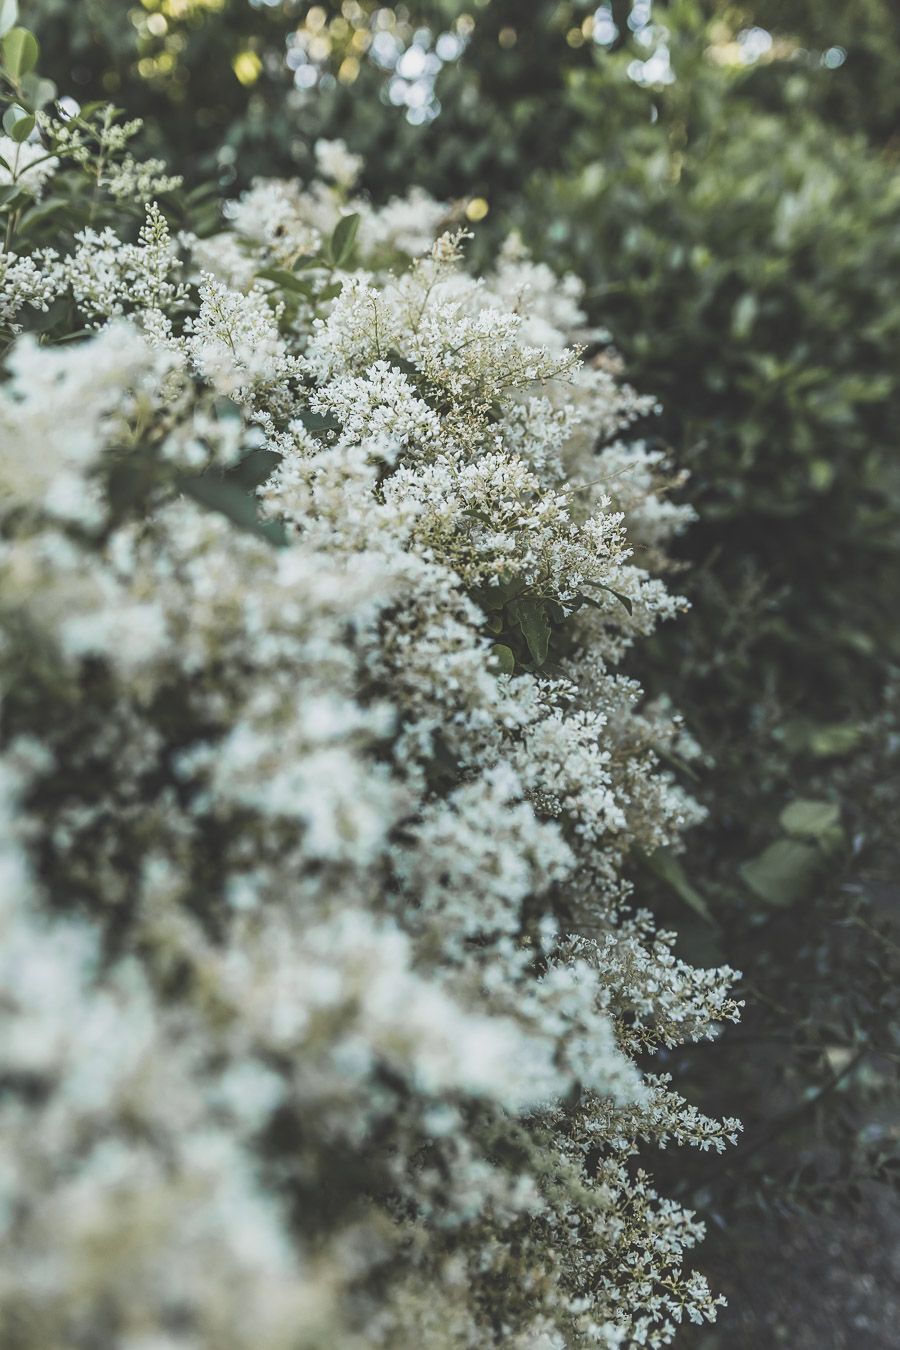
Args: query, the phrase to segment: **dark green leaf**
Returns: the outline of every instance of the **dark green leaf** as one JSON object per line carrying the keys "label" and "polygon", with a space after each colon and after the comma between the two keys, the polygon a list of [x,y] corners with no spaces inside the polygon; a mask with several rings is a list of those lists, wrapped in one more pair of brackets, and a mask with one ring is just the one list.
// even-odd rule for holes
{"label": "dark green leaf", "polygon": [[497,584],[477,588],[473,594],[478,604],[486,611],[500,610],[510,601],[523,592],[526,583],[520,578],[514,577],[506,580],[501,579]]}
{"label": "dark green leaf", "polygon": [[330,244],[331,259],[335,267],[344,267],[351,257],[355,244],[361,217],[357,214],[349,214],[342,217],[338,222],[331,237]]}
{"label": "dark green leaf", "polygon": [[224,515],[240,528],[260,536],[275,544],[284,544],[286,539],[284,527],[280,521],[260,521],[255,498],[242,488],[226,480],[209,475],[183,478],[181,484],[184,491],[198,502]]}
{"label": "dark green leaf", "polygon": [[[602,590],[614,596],[630,615],[633,613],[633,603],[629,597],[604,583],[593,581],[583,583],[589,587]],[[585,598],[590,603],[592,603],[587,596]]]}
{"label": "dark green leaf", "polygon": [[29,209],[21,218],[18,233],[20,237],[28,235],[57,216],[63,218],[70,209],[71,205],[66,199],[58,197],[49,197]]}
{"label": "dark green leaf", "polygon": [[512,602],[509,606],[509,615],[512,622],[518,625],[524,637],[533,660],[537,666],[543,665],[547,658],[551,629],[543,600],[535,597],[523,597]]}
{"label": "dark green leaf", "polygon": [[307,430],[314,433],[336,431],[340,430],[340,423],[333,415],[320,413],[306,409],[297,414],[297,418]]}
{"label": "dark green leaf", "polygon": [[264,448],[259,448],[250,452],[239,464],[229,471],[227,479],[245,489],[253,489],[268,479],[281,462],[282,457],[275,452]]}
{"label": "dark green leaf", "polygon": [[14,209],[28,201],[33,200],[28,194],[22,191],[16,183],[8,185],[0,186],[0,206],[10,210]]}
{"label": "dark green leaf", "polygon": [[272,281],[283,289],[307,297],[312,293],[309,283],[302,281],[292,272],[282,268],[274,267],[266,267],[257,272],[257,277]]}
{"label": "dark green leaf", "polygon": [[414,378],[418,378],[420,373],[416,364],[394,350],[390,350],[386,356],[393,368],[398,370],[402,373]]}
{"label": "dark green leaf", "polygon": [[651,870],[662,880],[693,910],[709,923],[715,922],[713,916],[705,899],[689,880],[678,857],[665,849],[658,849],[648,855],[643,855],[644,860]]}

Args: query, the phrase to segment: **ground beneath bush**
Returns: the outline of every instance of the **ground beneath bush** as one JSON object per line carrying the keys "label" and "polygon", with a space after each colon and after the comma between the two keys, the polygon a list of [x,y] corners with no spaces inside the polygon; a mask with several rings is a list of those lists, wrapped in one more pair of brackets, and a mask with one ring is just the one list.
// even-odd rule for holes
{"label": "ground beneath bush", "polygon": [[711,1228],[698,1261],[715,1288],[725,1293],[730,1302],[715,1328],[685,1334],[684,1350],[766,1350],[782,1346],[797,1350],[896,1350],[900,1342],[900,1197],[883,1186],[868,1186],[852,1213],[797,1215],[755,1221],[753,1239],[744,1231],[733,1239]]}

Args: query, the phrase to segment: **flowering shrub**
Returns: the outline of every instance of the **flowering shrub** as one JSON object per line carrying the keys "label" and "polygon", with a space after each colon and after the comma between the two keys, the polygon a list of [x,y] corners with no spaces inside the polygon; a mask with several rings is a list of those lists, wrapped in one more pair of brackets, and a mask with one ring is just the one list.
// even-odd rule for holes
{"label": "flowering shrub", "polygon": [[703,1231],[693,1215],[657,1195],[635,1155],[651,1143],[721,1150],[739,1126],[706,1118],[682,1099],[652,1057],[737,1017],[728,971],[689,968],[629,893],[625,858],[678,844],[698,810],[660,765],[660,754],[689,751],[679,724],[616,668],[634,640],[681,607],[660,578],[667,541],[689,515],[664,497],[672,474],[660,454],[622,437],[647,407],[606,363],[582,361],[579,289],[508,245],[490,276],[476,282],[460,268],[463,240],[441,206],[417,194],[376,211],[350,197],[357,165],[332,143],[319,156],[330,183],[259,182],[232,208],[226,230],[173,233],[161,202],[177,185],[127,151],[132,128],[101,108],[64,119],[35,107],[8,61],[16,101],[9,119],[3,318],[9,340],[0,404],[0,684],[2,688],[2,1227],[12,1257],[0,1279],[0,1323],[8,1346],[228,1347],[667,1345],[683,1319],[714,1318],[716,1300],[681,1260]]}

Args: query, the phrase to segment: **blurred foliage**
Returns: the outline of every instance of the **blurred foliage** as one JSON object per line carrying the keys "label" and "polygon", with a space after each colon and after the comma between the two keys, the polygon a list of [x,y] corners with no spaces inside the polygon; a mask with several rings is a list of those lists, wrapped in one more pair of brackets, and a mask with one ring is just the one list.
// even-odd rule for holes
{"label": "blurred foliage", "polygon": [[895,142],[900,132],[900,85],[896,76],[900,60],[900,6],[890,0],[808,0],[754,0],[750,8],[755,23],[778,34],[793,36],[806,46],[803,63],[814,76],[806,100],[816,112],[842,131],[860,131],[877,144]]}
{"label": "blurred foliage", "polygon": [[[800,86],[777,113],[762,107],[755,86],[761,71],[711,59],[694,4],[673,6],[667,46],[675,78],[668,84],[643,88],[627,76],[632,55],[625,50],[571,83],[570,96],[582,122],[567,148],[568,169],[535,182],[527,215],[528,240],[587,279],[592,313],[610,326],[633,380],[658,394],[666,411],[652,433],[664,437],[694,473],[689,492],[702,517],[685,546],[704,565],[704,580],[690,624],[663,644],[678,643],[687,700],[698,708],[707,746],[719,759],[738,735],[750,738],[742,753],[766,745],[783,775],[786,762],[807,764],[854,749],[853,719],[873,713],[889,666],[900,658],[900,633],[885,620],[900,602],[900,470],[895,447],[900,395],[896,378],[900,307],[886,294],[885,281],[900,264],[900,175],[891,157],[835,133],[809,114]],[[755,798],[774,782],[735,772],[736,787]]]}
{"label": "blurred foliage", "polygon": [[747,1141],[723,1174],[723,1207],[754,1194],[812,1196],[826,1179],[834,1195],[865,1167],[890,1180],[884,1149],[897,1125],[874,1100],[893,1090],[896,1024],[900,711],[891,684],[900,661],[900,381],[900,302],[892,282],[900,272],[900,7],[891,0],[781,0],[565,3],[554,0],[429,0],[391,8],[370,3],[252,5],[246,0],[32,0],[53,79],[81,97],[111,95],[148,119],[148,131],[179,169],[210,169],[232,188],[256,173],[304,171],[316,136],[341,136],[367,159],[367,189],[380,198],[415,181],[440,196],[474,198],[483,239],[516,227],[543,257],[586,278],[590,317],[611,329],[634,384],[660,397],[665,411],[644,429],[692,470],[687,493],[701,517],[682,543],[693,612],[640,652],[642,680],[671,692],[708,756],[693,787],[711,808],[683,876],[640,878],[672,912],[692,954],[743,966],[751,1002],[739,1056],[724,1042],[717,1081],[698,1082],[713,1109],[745,1109]]}
{"label": "blurred foliage", "polygon": [[112,99],[146,121],[144,143],[149,152],[163,154],[175,168],[195,176],[218,170],[226,184],[237,156],[254,164],[253,172],[289,171],[292,161],[292,142],[297,133],[295,111],[285,97],[289,87],[283,59],[285,33],[300,10],[295,2],[255,7],[241,0],[95,0],[21,0],[22,16],[40,36],[43,68],[54,77],[61,88],[80,101]]}
{"label": "blurred foliage", "polygon": [[[826,1175],[834,1187],[865,1167],[892,1181],[897,1133],[869,1098],[896,1092],[889,1056],[897,1053],[898,774],[896,706],[885,703],[900,652],[900,461],[898,457],[900,306],[887,281],[900,268],[900,173],[882,119],[888,104],[872,102],[873,123],[840,135],[821,81],[841,76],[777,36],[754,59],[719,15],[687,0],[654,11],[656,30],[647,44],[631,41],[568,81],[567,98],[579,115],[558,167],[534,176],[519,217],[530,244],[587,279],[591,316],[608,325],[636,385],[658,394],[665,412],[646,432],[667,442],[693,475],[686,492],[701,517],[683,541],[692,614],[649,644],[659,689],[670,693],[710,758],[695,787],[711,811],[690,855],[687,878],[713,911],[713,925],[687,917],[677,894],[668,900],[693,956],[727,957],[745,970],[749,1006],[740,1056],[723,1046],[718,1080],[697,1079],[712,1102],[735,1093],[748,1121],[744,1144],[729,1164],[728,1206],[762,1193],[781,1206],[786,1193],[809,1198]],[[663,78],[648,78],[645,64],[664,49]]]}
{"label": "blurred foliage", "polygon": [[[379,195],[402,187],[414,176],[440,196],[488,193],[492,204],[519,195],[524,173],[558,164],[582,118],[567,94],[570,78],[590,71],[622,51],[646,59],[641,42],[660,20],[661,10],[644,0],[529,0],[422,0],[383,6],[372,0],[334,0],[310,6],[305,0],[78,0],[22,0],[26,19],[41,37],[46,70],[80,99],[115,98],[147,120],[150,143],[179,170],[195,173],[218,169],[225,185],[254,175],[306,169],[310,142],[318,135],[346,135],[352,147],[378,166],[369,185]],[[697,0],[690,8],[720,52],[748,58],[747,33],[770,32],[779,61],[762,63],[757,84],[770,104],[796,100],[799,76],[804,106],[844,130],[856,129],[882,144],[897,132],[900,90],[893,74],[900,59],[900,12],[892,0],[747,0],[747,4]]]}

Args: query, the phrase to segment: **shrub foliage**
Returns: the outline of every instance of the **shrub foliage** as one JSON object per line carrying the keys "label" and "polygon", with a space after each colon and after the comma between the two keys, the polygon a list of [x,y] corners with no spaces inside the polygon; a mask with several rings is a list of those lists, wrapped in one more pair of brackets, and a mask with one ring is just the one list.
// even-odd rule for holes
{"label": "shrub foliage", "polygon": [[700,813],[662,761],[692,752],[679,720],[621,670],[633,643],[683,607],[663,581],[668,544],[691,514],[667,498],[675,477],[664,456],[628,431],[653,405],[622,383],[579,308],[580,288],[509,246],[480,281],[460,267],[464,235],[420,192],[375,209],[352,194],[359,163],[338,143],[320,143],[318,182],[258,181],[210,232],[208,204],[130,148],[137,128],[103,105],[61,115],[32,78],[38,48],[24,29],[3,38],[11,108],[5,123],[4,381],[0,395],[0,681],[2,685],[4,1177],[3,1223],[12,1257],[0,1285],[3,1344],[23,1350],[65,1343],[113,1347],[156,1336],[183,1347],[667,1345],[681,1321],[714,1319],[717,1300],[681,1260],[703,1231],[694,1214],[656,1193],[643,1163],[653,1144],[721,1151],[740,1127],[702,1114],[679,1094],[658,1058],[738,1017],[728,969],[689,966],[631,892],[625,859],[675,849]]}

